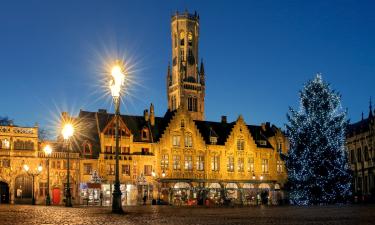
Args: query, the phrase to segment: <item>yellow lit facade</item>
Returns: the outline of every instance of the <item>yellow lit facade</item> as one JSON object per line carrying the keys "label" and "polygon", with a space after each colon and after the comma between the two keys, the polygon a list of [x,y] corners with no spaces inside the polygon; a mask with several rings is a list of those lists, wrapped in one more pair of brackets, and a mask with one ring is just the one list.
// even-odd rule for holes
{"label": "yellow lit facade", "polygon": [[[242,116],[229,123],[224,115],[218,122],[204,121],[205,85],[205,74],[203,62],[198,65],[199,15],[186,13],[173,15],[171,20],[172,52],[172,63],[168,68],[166,80],[167,85],[168,109],[163,117],[155,117],[153,104],[140,116],[120,115],[120,179],[123,205],[131,205],[143,203],[166,203],[178,205],[211,204],[277,204],[284,199],[283,188],[287,178],[284,162],[280,158],[280,153],[286,153],[288,149],[288,142],[281,130],[269,123],[258,125],[248,125]],[[68,120],[73,121],[77,127],[71,142],[71,189],[74,204],[83,204],[110,205],[115,177],[115,127],[114,114],[101,109],[97,112],[89,112],[81,110],[78,116],[62,114],[62,122]],[[45,143],[38,145],[38,128],[34,127],[29,135],[21,138],[34,142],[33,150],[17,150],[11,145],[10,149],[0,149],[2,159],[10,159],[10,166],[1,167],[0,179],[9,189],[10,202],[15,202],[17,188],[15,184],[16,177],[26,175],[22,170],[22,163],[28,162],[31,168],[41,164],[45,165],[46,156],[42,150]],[[64,204],[64,185],[66,181],[66,149],[60,136],[53,145],[50,163],[50,193],[53,204]],[[37,203],[42,204],[45,200],[46,168],[37,178],[35,192]],[[12,144],[17,138],[14,132],[8,135],[0,130],[0,139],[8,138]]]}

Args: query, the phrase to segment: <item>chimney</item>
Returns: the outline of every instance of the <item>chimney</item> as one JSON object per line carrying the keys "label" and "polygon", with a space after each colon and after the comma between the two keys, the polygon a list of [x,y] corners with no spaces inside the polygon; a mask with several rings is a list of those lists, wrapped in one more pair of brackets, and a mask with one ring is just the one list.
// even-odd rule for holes
{"label": "chimney", "polygon": [[144,117],[145,121],[148,121],[149,120],[149,116],[148,111],[146,108],[144,111]]}
{"label": "chimney", "polygon": [[98,113],[101,113],[106,114],[107,112],[107,110],[105,109],[98,109]]}
{"label": "chimney", "polygon": [[266,129],[266,123],[261,123],[261,127],[262,131],[265,131]]}
{"label": "chimney", "polygon": [[150,109],[150,122],[151,126],[154,126],[155,125],[155,121],[154,108],[153,104],[151,102]]}
{"label": "chimney", "polygon": [[266,129],[268,129],[270,128],[270,122],[266,122],[266,127],[265,125]]}
{"label": "chimney", "polygon": [[225,115],[221,116],[221,123],[227,123],[227,116],[223,116]]}

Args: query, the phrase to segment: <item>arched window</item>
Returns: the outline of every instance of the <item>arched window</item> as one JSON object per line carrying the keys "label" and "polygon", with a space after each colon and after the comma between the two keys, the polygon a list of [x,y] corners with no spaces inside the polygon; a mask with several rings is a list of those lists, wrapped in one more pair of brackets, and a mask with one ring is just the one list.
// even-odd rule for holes
{"label": "arched window", "polygon": [[198,108],[197,103],[198,105],[197,101],[198,102],[196,97],[189,96],[188,99],[188,111],[198,112],[197,111]]}
{"label": "arched window", "polygon": [[185,136],[185,147],[190,147],[188,148],[192,147],[192,135],[190,133],[186,133]]}
{"label": "arched window", "polygon": [[10,143],[8,139],[3,139],[5,140],[2,140],[0,147],[3,149],[9,149],[10,147]]}
{"label": "arched window", "polygon": [[180,45],[183,46],[185,45],[185,32],[182,31],[180,34]]}
{"label": "arched window", "polygon": [[83,146],[83,154],[86,155],[91,155],[92,153],[92,144],[91,146],[90,142],[86,141],[84,141]]}
{"label": "arched window", "polygon": [[14,143],[14,149],[17,150],[23,150],[24,148],[24,142],[20,140],[16,140]]}
{"label": "arched window", "polygon": [[188,45],[191,46],[192,46],[193,38],[193,36],[191,32],[189,32],[188,35]]}

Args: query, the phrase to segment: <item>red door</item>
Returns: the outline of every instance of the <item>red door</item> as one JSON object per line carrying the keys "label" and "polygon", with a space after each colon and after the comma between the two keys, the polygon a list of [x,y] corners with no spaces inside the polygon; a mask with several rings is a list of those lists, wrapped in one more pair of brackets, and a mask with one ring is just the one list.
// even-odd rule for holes
{"label": "red door", "polygon": [[60,204],[60,200],[61,196],[60,193],[60,189],[58,188],[54,188],[52,192],[52,200],[54,205],[58,205]]}

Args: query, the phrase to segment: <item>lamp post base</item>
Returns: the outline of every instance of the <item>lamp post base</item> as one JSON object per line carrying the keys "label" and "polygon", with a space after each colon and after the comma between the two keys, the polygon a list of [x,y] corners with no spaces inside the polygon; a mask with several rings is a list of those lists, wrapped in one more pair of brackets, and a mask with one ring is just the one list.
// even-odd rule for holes
{"label": "lamp post base", "polygon": [[70,193],[68,193],[66,197],[65,206],[66,207],[72,207],[72,202]]}
{"label": "lamp post base", "polygon": [[51,205],[51,201],[50,196],[51,195],[47,194],[46,199],[46,204],[47,206]]}
{"label": "lamp post base", "polygon": [[115,213],[120,214],[124,213],[123,208],[122,210],[122,205],[121,196],[122,194],[120,190],[116,190],[116,186],[114,190],[112,196],[113,194],[112,203],[112,213]]}

